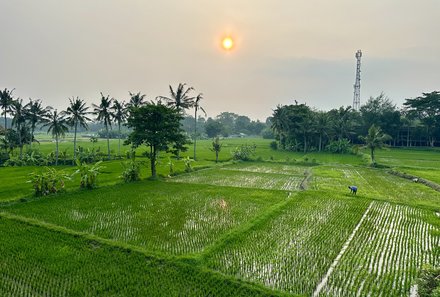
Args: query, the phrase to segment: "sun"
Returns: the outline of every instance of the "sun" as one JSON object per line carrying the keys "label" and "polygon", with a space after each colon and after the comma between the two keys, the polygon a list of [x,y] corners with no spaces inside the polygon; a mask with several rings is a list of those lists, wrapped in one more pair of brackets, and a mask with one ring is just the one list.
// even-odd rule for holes
{"label": "sun", "polygon": [[222,45],[223,49],[227,50],[231,50],[234,46],[234,42],[232,38],[230,37],[225,37],[222,41]]}

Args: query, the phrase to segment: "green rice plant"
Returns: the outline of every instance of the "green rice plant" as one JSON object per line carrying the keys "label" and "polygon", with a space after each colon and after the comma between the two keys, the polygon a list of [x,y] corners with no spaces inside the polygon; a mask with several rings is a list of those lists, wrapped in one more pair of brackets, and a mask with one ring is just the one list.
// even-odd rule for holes
{"label": "green rice plant", "polygon": [[368,201],[361,199],[356,201],[352,199],[337,199],[323,192],[302,192],[287,202],[285,206],[278,209],[265,219],[254,224],[247,232],[228,238],[210,251],[206,258],[209,267],[229,275],[234,275],[243,279],[259,283],[266,286],[294,294],[311,295],[316,285],[339,252],[343,244],[361,217],[367,207]]}
{"label": "green rice plant", "polygon": [[145,181],[131,184],[121,184],[111,187],[102,187],[92,191],[79,191],[65,195],[59,195],[53,199],[44,199],[30,203],[20,203],[3,207],[4,211],[44,221],[71,229],[138,246],[148,250],[175,255],[190,254],[200,252],[213,243],[226,233],[260,215],[265,209],[285,199],[287,193],[278,191],[268,191],[185,184],[156,181]]}
{"label": "green rice plant", "polygon": [[129,247],[103,241],[98,238],[94,239],[75,234],[68,234],[59,230],[52,230],[47,227],[35,226],[25,220],[18,221],[0,217],[0,235],[2,242],[0,249],[1,274],[0,281],[0,296],[27,296],[31,297],[44,296],[58,296],[62,297],[73,296],[181,296],[255,296],[259,297],[268,296],[283,296],[283,294],[215,273],[198,266],[167,258],[158,258]]}
{"label": "green rice plant", "polygon": [[100,173],[100,170],[105,167],[99,165],[103,162],[99,161],[93,165],[88,165],[90,164],[82,163],[78,158],[76,161],[77,169],[75,173],[73,174],[79,174],[80,176],[80,188],[88,189],[92,189],[96,187],[97,185],[97,178]]}
{"label": "green rice plant", "polygon": [[39,197],[40,196],[44,196],[57,193],[64,190],[65,181],[71,178],[63,171],[58,171],[55,169],[46,167],[44,172],[34,172],[29,175],[31,179],[27,182],[32,183],[34,191],[35,196]]}
{"label": "green rice plant", "polygon": [[440,245],[440,235],[433,233],[440,228],[429,223],[430,217],[434,216],[433,212],[405,206],[373,201],[372,205],[360,227],[347,249],[335,266],[319,296],[333,296],[337,295],[350,296],[375,296],[379,294],[383,296],[408,296],[412,285],[417,276],[418,271],[424,264],[438,265],[440,261],[434,250]]}
{"label": "green rice plant", "polygon": [[280,164],[265,164],[261,163],[251,164],[247,164],[242,165],[238,164],[226,166],[220,168],[208,169],[192,173],[189,175],[181,175],[177,176],[171,180],[173,182],[188,183],[207,184],[221,186],[228,186],[252,188],[287,190],[299,190],[299,186],[304,176],[304,172],[309,167],[291,166]]}

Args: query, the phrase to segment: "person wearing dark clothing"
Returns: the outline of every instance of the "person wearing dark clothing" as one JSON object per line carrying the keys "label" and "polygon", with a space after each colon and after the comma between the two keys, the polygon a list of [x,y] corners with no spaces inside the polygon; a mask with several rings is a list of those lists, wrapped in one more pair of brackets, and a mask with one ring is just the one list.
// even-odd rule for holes
{"label": "person wearing dark clothing", "polygon": [[350,188],[350,193],[351,193],[355,195],[356,195],[357,191],[357,186],[348,186],[349,190]]}

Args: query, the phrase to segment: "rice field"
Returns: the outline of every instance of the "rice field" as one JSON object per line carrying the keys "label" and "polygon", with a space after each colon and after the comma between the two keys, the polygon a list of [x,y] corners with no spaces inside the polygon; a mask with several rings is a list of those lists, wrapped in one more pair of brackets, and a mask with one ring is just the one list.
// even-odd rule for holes
{"label": "rice field", "polygon": [[[197,163],[211,167],[184,174],[182,163],[177,175],[156,181],[145,180],[131,184],[122,184],[117,178],[122,170],[118,161],[103,162],[106,168],[100,179],[100,188],[90,191],[78,191],[75,179],[67,183],[67,193],[37,199],[30,196],[30,185],[24,182],[31,167],[13,168],[0,168],[0,296],[408,296],[419,269],[425,264],[440,265],[440,193],[421,184],[388,174],[387,169],[373,169],[362,166],[362,158],[353,155],[307,154],[271,151],[261,139],[256,146],[262,150],[260,161],[214,164],[212,152],[202,152]],[[379,153],[379,160],[393,164],[431,180],[439,176],[435,152],[397,150],[393,158],[393,151]],[[227,150],[235,147],[239,140],[232,140],[226,144],[222,161],[228,160]],[[356,196],[349,194],[348,185],[357,185],[359,189]],[[167,166],[162,159],[159,169],[167,177]],[[209,142],[201,142],[199,149],[208,148]],[[308,187],[299,187],[308,176]],[[317,162],[302,162],[313,158]]]}
{"label": "rice field", "polygon": [[208,257],[209,266],[213,269],[273,288],[295,294],[310,295],[318,282],[340,250],[344,241],[349,235],[364,212],[368,205],[367,200],[341,199],[336,199],[326,196],[323,191],[312,195],[307,193],[295,197],[283,208],[266,221],[253,228],[244,236],[235,238],[211,253]]}
{"label": "rice field", "polygon": [[17,221],[0,218],[0,236],[2,243],[0,247],[0,296],[26,296],[30,297],[49,296],[63,297],[68,296],[128,296],[236,296],[283,296],[281,294],[259,287],[244,283],[186,264],[167,259],[159,259],[142,253],[92,240],[82,238]]}
{"label": "rice field", "polygon": [[275,189],[289,191],[299,190],[301,182],[311,169],[309,167],[301,166],[292,166],[280,164],[276,164],[266,163],[270,165],[259,163],[250,165],[236,164],[229,166],[225,166],[220,168],[208,169],[177,176],[169,181],[183,183],[206,184],[218,186],[227,186],[243,188]]}
{"label": "rice field", "polygon": [[428,223],[434,216],[434,212],[388,203],[372,202],[372,206],[361,226],[338,263],[320,292],[319,296],[403,296],[408,295],[414,279],[417,275],[417,270],[425,263],[440,264],[440,256],[437,249],[440,245],[439,228]]}
{"label": "rice field", "polygon": [[156,182],[142,182],[129,185],[122,185],[112,188],[103,188],[90,192],[81,192],[24,203],[15,204],[4,208],[4,211],[23,216],[66,227],[74,230],[88,233],[116,241],[132,244],[153,251],[176,255],[188,254],[202,251],[207,245],[211,244],[226,232],[247,222],[272,205],[285,199],[288,194],[277,191],[267,191],[226,188],[198,185]]}

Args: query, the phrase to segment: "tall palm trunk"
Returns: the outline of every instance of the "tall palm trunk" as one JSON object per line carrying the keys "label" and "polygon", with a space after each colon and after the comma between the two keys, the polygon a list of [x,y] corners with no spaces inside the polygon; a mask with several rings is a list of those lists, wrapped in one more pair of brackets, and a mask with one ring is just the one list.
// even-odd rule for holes
{"label": "tall palm trunk", "polygon": [[74,133],[74,158],[73,162],[75,163],[77,151],[76,150],[77,131],[77,128],[78,122],[75,122]]}
{"label": "tall palm trunk", "polygon": [[31,133],[30,148],[32,149],[34,137],[34,131],[35,127],[31,126]]}
{"label": "tall palm trunk", "polygon": [[59,143],[58,136],[57,134],[55,138],[56,140],[56,146],[55,165],[58,165],[59,149]]}
{"label": "tall palm trunk", "polygon": [[6,131],[7,129],[7,121],[6,108],[4,110],[4,117],[5,127],[4,125]]}
{"label": "tall palm trunk", "polygon": [[322,134],[320,134],[319,137],[319,152],[321,152],[322,146]]}
{"label": "tall palm trunk", "polygon": [[121,144],[121,124],[122,123],[118,122],[119,137],[118,150],[118,155],[121,156],[120,148]]}
{"label": "tall palm trunk", "polygon": [[109,137],[109,130],[107,125],[106,124],[107,139],[108,155],[108,160],[110,160],[110,152]]}
{"label": "tall palm trunk", "polygon": [[21,125],[17,125],[17,129],[19,141],[20,154],[19,155],[20,161],[22,158],[23,148],[21,130]]}
{"label": "tall palm trunk", "polygon": [[194,154],[193,158],[195,162],[196,160],[196,149],[197,133],[197,108],[195,108],[195,118],[194,139]]}

